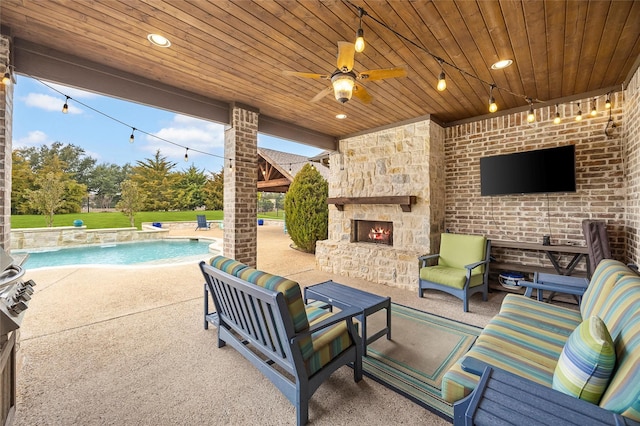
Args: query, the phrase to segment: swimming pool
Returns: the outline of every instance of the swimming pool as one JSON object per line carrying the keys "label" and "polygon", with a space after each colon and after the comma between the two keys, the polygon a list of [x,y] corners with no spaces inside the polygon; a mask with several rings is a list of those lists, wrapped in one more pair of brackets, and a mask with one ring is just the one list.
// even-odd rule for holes
{"label": "swimming pool", "polygon": [[205,240],[193,239],[166,239],[160,240],[93,246],[88,246],[35,251],[25,251],[29,256],[23,267],[29,269],[58,266],[90,264],[104,264],[129,265],[176,258],[184,258],[189,256],[204,255],[210,253],[209,247],[214,241],[209,239]]}

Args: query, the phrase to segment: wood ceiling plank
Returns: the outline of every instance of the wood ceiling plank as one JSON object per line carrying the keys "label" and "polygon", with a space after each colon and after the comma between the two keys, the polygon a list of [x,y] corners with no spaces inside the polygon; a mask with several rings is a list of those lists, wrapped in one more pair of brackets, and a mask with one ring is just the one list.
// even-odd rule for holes
{"label": "wood ceiling plank", "polygon": [[586,18],[590,26],[586,28],[582,40],[582,46],[576,78],[575,90],[579,93],[586,92],[595,89],[595,87],[590,87],[589,83],[591,76],[594,72],[594,66],[606,20],[609,10],[609,2],[588,2],[587,14]]}
{"label": "wood ceiling plank", "polygon": [[548,69],[547,74],[547,80],[548,92],[543,99],[557,99],[562,97],[562,89],[564,72],[563,72],[565,28],[566,3],[555,1],[545,1],[544,5],[546,14],[546,27],[545,31],[546,39],[546,48]]}
{"label": "wood ceiling plank", "polygon": [[512,59],[514,62],[511,66],[498,72],[502,72],[508,83],[504,91],[498,90],[509,106],[520,105],[526,104],[521,97],[517,96],[510,98],[504,93],[524,94],[524,90],[522,82],[520,78],[520,69],[512,43],[506,28],[505,20],[499,3],[494,1],[488,2],[478,0],[477,4],[480,10],[485,24],[494,44],[497,48],[500,59]]}
{"label": "wood ceiling plank", "polygon": [[550,95],[550,90],[548,78],[549,74],[549,66],[547,53],[550,47],[547,42],[546,32],[547,28],[545,10],[545,3],[540,1],[524,1],[522,4],[522,14],[524,27],[526,31],[526,38],[530,53],[533,81],[532,86],[534,90],[532,98],[540,100],[548,100]]}
{"label": "wood ceiling plank", "polygon": [[588,6],[586,2],[579,0],[570,0],[567,2],[565,26],[565,37],[563,50],[564,52],[564,66],[563,64],[564,75],[562,83],[562,98],[575,94],[576,80],[578,78],[580,58]]}

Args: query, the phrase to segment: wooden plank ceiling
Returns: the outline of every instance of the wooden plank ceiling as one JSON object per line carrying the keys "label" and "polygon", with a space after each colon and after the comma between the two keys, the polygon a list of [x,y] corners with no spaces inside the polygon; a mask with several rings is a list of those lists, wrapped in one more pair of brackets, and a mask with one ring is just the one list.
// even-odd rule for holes
{"label": "wooden plank ceiling", "polygon": [[[257,108],[262,114],[333,136],[347,135],[420,117],[429,114],[444,124],[487,114],[489,84],[496,84],[495,97],[501,111],[526,106],[526,97],[545,102],[611,88],[620,88],[636,65],[640,52],[640,1],[513,1],[303,0],[252,1],[194,0],[169,1],[153,0],[2,0],[0,14],[3,31],[14,38],[228,103],[237,102]],[[355,71],[402,66],[407,70],[407,77],[362,83],[374,99],[368,106],[354,98],[343,106],[330,94],[315,104],[309,101],[329,85],[329,81],[282,75],[284,70],[331,74],[336,68],[337,41],[353,41],[358,27],[358,6],[365,11],[362,23],[367,44],[364,52],[355,54]],[[161,33],[172,42],[170,49],[151,46],[146,37],[149,33]],[[436,57],[443,59],[448,89],[441,93],[434,88],[442,68]],[[497,71],[489,69],[493,62],[507,58],[515,61],[511,67]],[[344,121],[334,118],[342,110],[349,116]]]}

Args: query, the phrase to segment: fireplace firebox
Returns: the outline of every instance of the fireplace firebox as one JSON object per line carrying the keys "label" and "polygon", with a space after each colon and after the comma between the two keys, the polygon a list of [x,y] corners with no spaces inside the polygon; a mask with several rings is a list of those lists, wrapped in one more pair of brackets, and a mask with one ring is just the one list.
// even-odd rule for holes
{"label": "fireplace firebox", "polygon": [[363,242],[393,246],[393,222],[385,221],[353,220],[352,219],[351,228],[351,242]]}

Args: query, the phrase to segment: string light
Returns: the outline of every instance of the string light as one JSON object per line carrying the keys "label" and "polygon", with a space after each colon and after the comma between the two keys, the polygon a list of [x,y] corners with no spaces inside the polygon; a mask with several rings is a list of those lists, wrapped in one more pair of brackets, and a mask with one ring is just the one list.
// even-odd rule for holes
{"label": "string light", "polygon": [[447,85],[446,82],[446,78],[445,73],[443,67],[443,61],[440,57],[438,60],[439,64],[440,62],[441,72],[439,76],[438,82],[436,87],[438,91],[443,91],[445,90]]}
{"label": "string light", "polygon": [[10,72],[10,67],[8,64],[6,67],[6,70],[3,76],[2,80],[2,84],[6,86],[7,86],[11,85],[12,81],[11,75]]}
{"label": "string light", "polygon": [[362,18],[366,13],[363,8],[358,8],[359,18],[360,18],[359,29],[357,30],[355,44],[355,51],[359,53],[363,52],[365,48],[365,43],[362,26]]}
{"label": "string light", "polygon": [[66,96],[66,99],[62,109],[62,113],[67,114],[68,112],[68,100],[71,98],[68,96]]}
{"label": "string light", "polygon": [[605,103],[605,108],[607,109],[611,109],[612,104],[611,103],[610,97],[610,93],[607,93],[607,97]]}
{"label": "string light", "polygon": [[561,119],[558,107],[558,105],[557,103],[555,107],[556,111],[556,112],[554,120],[553,119],[554,124],[559,124],[561,123]]}
{"label": "string light", "polygon": [[581,121],[583,117],[582,116],[582,111],[580,106],[580,102],[577,103],[578,107],[578,113],[575,118],[576,121]]}
{"label": "string light", "polygon": [[528,100],[530,107],[530,108],[527,115],[527,122],[532,123],[535,121],[535,113],[533,107],[533,103],[532,99],[529,98]]}
{"label": "string light", "polygon": [[596,103],[596,99],[594,97],[592,105],[591,116],[594,117],[597,115]]}
{"label": "string light", "polygon": [[132,144],[134,143],[135,139],[134,133],[136,129],[135,127],[132,127],[132,131],[129,139],[129,143]]}
{"label": "string light", "polygon": [[184,161],[187,162],[188,162],[189,158],[188,157],[188,152],[189,148],[187,146],[186,149],[184,157]]}
{"label": "string light", "polygon": [[495,113],[498,109],[495,99],[492,93],[495,86],[496,85],[492,84],[490,85],[489,102],[489,112],[491,113]]}

